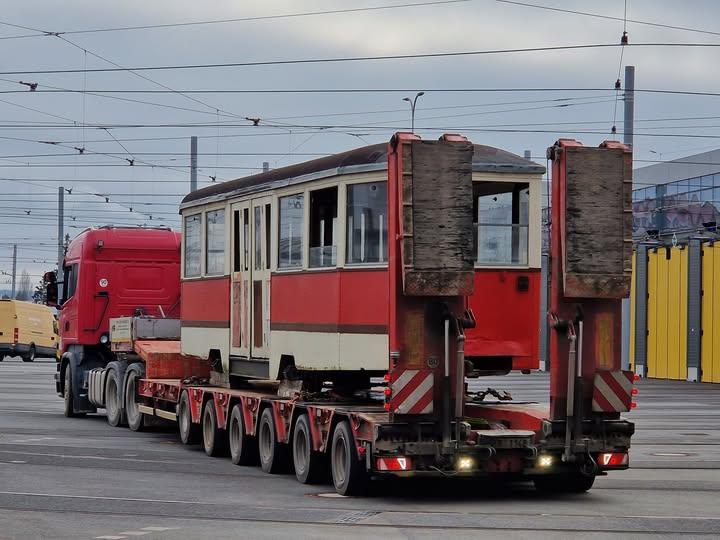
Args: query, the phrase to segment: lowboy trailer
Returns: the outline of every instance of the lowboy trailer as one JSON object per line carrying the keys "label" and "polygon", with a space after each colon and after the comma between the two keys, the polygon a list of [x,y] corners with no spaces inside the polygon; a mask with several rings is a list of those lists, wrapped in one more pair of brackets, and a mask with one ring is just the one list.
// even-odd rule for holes
{"label": "lowboy trailer", "polygon": [[[629,293],[631,156],[629,148],[611,141],[591,149],[571,140],[559,140],[547,153],[552,162],[551,300],[548,316],[552,324],[550,409],[536,404],[489,401],[468,393],[465,336],[480,320],[467,305],[474,288],[473,239],[473,145],[460,135],[444,135],[439,141],[425,141],[413,134],[397,133],[387,149],[387,272],[388,280],[387,369],[382,381],[361,389],[328,371],[328,383],[317,385],[317,373],[309,380],[301,369],[287,370],[281,380],[230,379],[218,357],[184,354],[182,340],[167,339],[169,320],[155,326],[147,317],[111,319],[110,344],[118,360],[88,373],[88,399],[95,407],[107,409],[137,431],[156,419],[176,422],[183,444],[202,443],[208,456],[230,454],[233,464],[250,465],[258,462],[266,473],[293,471],[301,483],[321,482],[330,475],[338,494],[362,494],[372,478],[387,476],[519,477],[533,480],[538,490],[582,493],[592,487],[595,478],[611,469],[628,469],[630,441],[635,426],[619,416],[632,408],[633,375],[620,369],[620,301]],[[474,308],[492,311],[496,307],[476,297]],[[115,380],[115,393],[107,393],[110,381]],[[183,315],[176,325],[185,329]]]}

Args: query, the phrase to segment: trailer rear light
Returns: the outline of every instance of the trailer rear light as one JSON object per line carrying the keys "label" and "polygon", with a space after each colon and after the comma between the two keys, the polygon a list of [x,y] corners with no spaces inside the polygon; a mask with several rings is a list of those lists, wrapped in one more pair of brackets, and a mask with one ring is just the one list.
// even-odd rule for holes
{"label": "trailer rear light", "polygon": [[633,388],[631,392],[632,395],[635,396],[639,394],[639,390],[637,388]]}
{"label": "trailer rear light", "polygon": [[624,467],[628,466],[629,462],[629,457],[628,453],[601,453],[598,457],[598,462],[601,468],[605,468]]}
{"label": "trailer rear light", "polygon": [[19,340],[19,329],[14,327],[13,336],[14,343],[17,343]]}
{"label": "trailer rear light", "polygon": [[456,469],[459,471],[467,471],[473,469],[475,465],[474,458],[467,456],[459,456],[456,461]]}
{"label": "trailer rear light", "polygon": [[385,457],[376,459],[376,470],[381,471],[407,471],[412,469],[412,460],[407,457]]}
{"label": "trailer rear light", "polygon": [[537,463],[540,468],[547,468],[552,466],[554,459],[553,461],[553,456],[549,455],[541,455],[538,459]]}

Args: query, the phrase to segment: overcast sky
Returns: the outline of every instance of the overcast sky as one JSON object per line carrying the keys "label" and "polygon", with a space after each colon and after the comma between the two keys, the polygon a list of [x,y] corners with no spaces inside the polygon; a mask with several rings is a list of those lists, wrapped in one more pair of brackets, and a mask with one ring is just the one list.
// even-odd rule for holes
{"label": "overcast sky", "polygon": [[[0,272],[11,271],[12,242],[18,242],[19,270],[27,267],[35,279],[54,264],[57,248],[57,187],[66,186],[66,229],[72,237],[88,225],[149,223],[178,227],[177,205],[189,188],[189,136],[199,136],[199,185],[250,175],[267,162],[276,167],[389,139],[393,131],[410,129],[409,105],[401,99],[424,89],[416,110],[416,132],[433,139],[444,130],[465,133],[475,142],[499,147],[520,154],[527,149],[544,165],[545,148],[564,135],[594,146],[608,137],[614,120],[621,135],[623,102],[615,99],[614,83],[620,70],[620,48],[607,48],[395,60],[131,72],[38,74],[39,70],[101,68],[158,66],[473,51],[620,42],[624,22],[551,11],[492,0],[470,0],[435,5],[175,27],[43,36],[37,32],[0,23],[0,36],[35,36],[0,40],[0,72],[26,72],[0,75]],[[263,2],[166,0],[107,2],[72,0],[5,0],[0,21],[51,32],[256,17],[427,2],[423,0],[267,0]],[[635,166],[650,160],[667,160],[715,148],[720,134],[720,97],[638,93],[636,99]],[[621,65],[636,65],[636,88],[717,92],[720,87],[717,48],[627,47]],[[627,0],[627,19],[712,31],[720,17],[720,3],[710,0]],[[627,22],[630,43],[720,43],[720,35],[665,28]],[[283,93],[226,94],[108,93],[126,90],[168,90],[409,89],[404,93],[301,94]],[[526,0],[530,3],[623,18],[624,0],[589,1]],[[435,92],[431,89],[561,88],[558,92]],[[36,93],[16,81],[39,83]],[[52,89],[70,89],[78,92],[43,93]],[[244,117],[261,118],[255,128]],[[608,89],[571,92],[569,88]],[[9,279],[0,274],[0,290]]]}

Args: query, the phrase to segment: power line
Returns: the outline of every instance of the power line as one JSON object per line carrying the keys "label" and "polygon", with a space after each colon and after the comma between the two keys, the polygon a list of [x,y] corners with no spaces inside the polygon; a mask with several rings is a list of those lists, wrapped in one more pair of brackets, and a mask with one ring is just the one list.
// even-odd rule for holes
{"label": "power line", "polygon": [[20,25],[3,22],[1,24],[40,33],[36,34],[9,36],[0,37],[0,39],[18,39],[23,38],[96,33],[167,28],[243,22],[315,16],[363,12],[404,8],[430,6],[447,4],[464,3],[471,0],[437,0],[435,1],[399,4],[335,10],[329,10],[249,17],[187,22],[102,28],[73,30],[57,32],[50,32]]}
{"label": "power line", "polygon": [[[106,73],[132,71],[146,71],[208,69],[236,67],[250,67],[284,65],[294,65],[370,61],[421,59],[520,53],[562,51],[613,48],[623,46],[618,43],[597,43],[591,44],[569,45],[466,51],[389,55],[301,59],[242,62],[170,65],[153,66],[77,69],[57,69],[2,71],[0,75],[27,75],[50,74],[95,73]],[[624,46],[641,48],[650,47],[691,48],[715,48],[720,47],[720,43],[694,43],[648,42],[628,44]]]}
{"label": "power line", "polygon": [[566,9],[554,7],[511,0],[496,0],[497,2],[502,3],[534,8],[551,11],[592,17],[602,19],[627,22],[637,24],[670,29],[680,30],[711,35],[716,35],[720,36],[720,32],[681,26],[671,25],[655,22],[632,19],[628,19],[624,17],[618,17],[589,12]]}
{"label": "power line", "polygon": [[[303,89],[208,89],[204,90],[190,89],[180,90],[186,94],[342,94],[385,93],[404,93],[417,91],[417,87],[412,88],[325,88]],[[516,93],[567,92],[589,92],[608,91],[610,88],[590,87],[530,87],[522,88],[518,87],[476,88],[472,87],[458,88],[428,88],[423,86],[425,93]],[[635,92],[660,94],[697,96],[720,96],[720,92],[661,89],[644,89],[634,88]],[[164,90],[111,89],[85,91],[100,94],[167,94],[172,92]],[[52,93],[80,93],[85,92],[79,89],[56,90],[52,89],[48,90],[38,89],[33,94]],[[28,94],[27,90],[0,90],[0,94]]]}

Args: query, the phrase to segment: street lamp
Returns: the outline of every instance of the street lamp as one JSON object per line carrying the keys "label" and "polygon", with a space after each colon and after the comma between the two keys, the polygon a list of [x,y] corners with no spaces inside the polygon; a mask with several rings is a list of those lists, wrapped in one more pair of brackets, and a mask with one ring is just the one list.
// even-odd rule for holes
{"label": "street lamp", "polygon": [[414,120],[416,104],[419,97],[424,95],[422,91],[417,93],[413,99],[406,97],[402,100],[409,102],[411,106],[411,132],[414,133]]}

